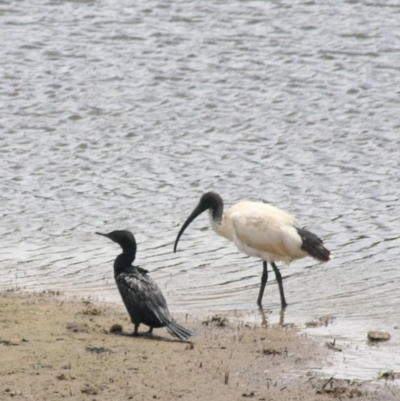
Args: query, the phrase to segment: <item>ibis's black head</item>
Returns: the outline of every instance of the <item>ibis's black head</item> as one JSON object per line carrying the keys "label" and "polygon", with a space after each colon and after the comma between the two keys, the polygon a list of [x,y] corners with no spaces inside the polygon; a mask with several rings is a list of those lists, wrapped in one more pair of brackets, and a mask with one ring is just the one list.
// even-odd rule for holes
{"label": "ibis's black head", "polygon": [[136,254],[136,243],[135,239],[133,235],[130,231],[124,230],[117,230],[111,232],[107,234],[99,233],[101,232],[96,232],[96,234],[106,237],[119,244],[124,251],[127,250],[134,251]]}
{"label": "ibis's black head", "polygon": [[221,197],[217,193],[213,192],[207,192],[201,196],[199,203],[184,223],[181,228],[177,236],[174,246],[174,252],[176,252],[177,245],[179,240],[181,236],[185,230],[193,220],[206,210],[210,209],[212,214],[213,221],[219,221],[222,219],[223,209],[223,201]]}

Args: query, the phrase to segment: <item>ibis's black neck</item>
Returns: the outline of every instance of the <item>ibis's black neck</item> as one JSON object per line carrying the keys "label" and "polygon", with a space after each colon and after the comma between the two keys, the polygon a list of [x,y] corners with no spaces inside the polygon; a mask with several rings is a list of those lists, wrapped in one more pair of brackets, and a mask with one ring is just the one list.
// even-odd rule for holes
{"label": "ibis's black neck", "polygon": [[204,205],[204,208],[209,210],[213,220],[214,221],[218,223],[222,220],[224,206],[223,203],[221,196],[214,192],[209,192],[205,194],[204,194],[200,202],[200,204]]}
{"label": "ibis's black neck", "polygon": [[123,252],[119,255],[118,255],[114,262],[114,276],[116,277],[130,267],[135,259],[136,253],[136,243],[129,243],[121,244],[120,242],[121,248],[122,246]]}

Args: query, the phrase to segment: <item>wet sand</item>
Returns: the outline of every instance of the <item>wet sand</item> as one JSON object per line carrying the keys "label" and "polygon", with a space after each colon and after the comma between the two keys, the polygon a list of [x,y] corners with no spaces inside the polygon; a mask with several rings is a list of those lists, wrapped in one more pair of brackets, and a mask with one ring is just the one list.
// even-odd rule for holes
{"label": "wet sand", "polygon": [[302,335],[293,327],[259,327],[243,324],[239,316],[212,316],[201,318],[172,313],[176,321],[198,333],[191,342],[174,341],[164,329],[156,329],[151,337],[133,337],[109,332],[114,323],[122,325],[125,333],[131,332],[133,328],[122,305],[109,305],[81,299],[66,300],[54,293],[32,294],[0,293],[0,400],[18,399],[29,400],[178,400],[243,400],[247,399],[270,401],[351,399],[389,401],[400,400],[400,388],[382,383],[353,383],[318,376],[318,368],[329,362],[330,350],[322,344]]}

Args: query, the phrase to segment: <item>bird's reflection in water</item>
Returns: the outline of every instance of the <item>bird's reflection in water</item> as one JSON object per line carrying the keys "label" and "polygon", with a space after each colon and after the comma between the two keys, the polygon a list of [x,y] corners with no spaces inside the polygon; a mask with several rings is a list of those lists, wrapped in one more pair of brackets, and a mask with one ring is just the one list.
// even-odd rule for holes
{"label": "bird's reflection in water", "polygon": [[266,312],[262,306],[261,305],[258,309],[259,312],[261,317],[261,327],[266,327],[268,326],[268,322],[266,314],[266,313],[270,312],[267,310]]}
{"label": "bird's reflection in water", "polygon": [[282,328],[285,324],[284,322],[285,312],[285,308],[281,308],[280,313],[280,317],[279,324]]}
{"label": "bird's reflection in water", "polygon": [[[268,325],[268,323],[267,314],[273,313],[268,309],[264,310],[264,309],[261,305],[258,309],[261,319],[261,327],[267,327]],[[285,314],[285,308],[281,308],[280,312],[279,325],[279,326],[284,327],[285,327],[285,320],[284,322]]]}

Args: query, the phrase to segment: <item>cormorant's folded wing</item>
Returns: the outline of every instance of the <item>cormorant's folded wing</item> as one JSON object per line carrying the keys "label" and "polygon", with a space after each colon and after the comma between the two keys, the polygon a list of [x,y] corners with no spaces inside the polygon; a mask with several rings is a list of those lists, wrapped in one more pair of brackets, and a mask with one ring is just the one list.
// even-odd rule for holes
{"label": "cormorant's folded wing", "polygon": [[157,323],[165,323],[171,320],[167,305],[164,297],[157,285],[150,277],[142,273],[138,270],[127,273],[122,273],[116,277],[117,284],[124,302],[130,314],[135,314],[139,310],[141,315],[146,316],[146,318]]}

